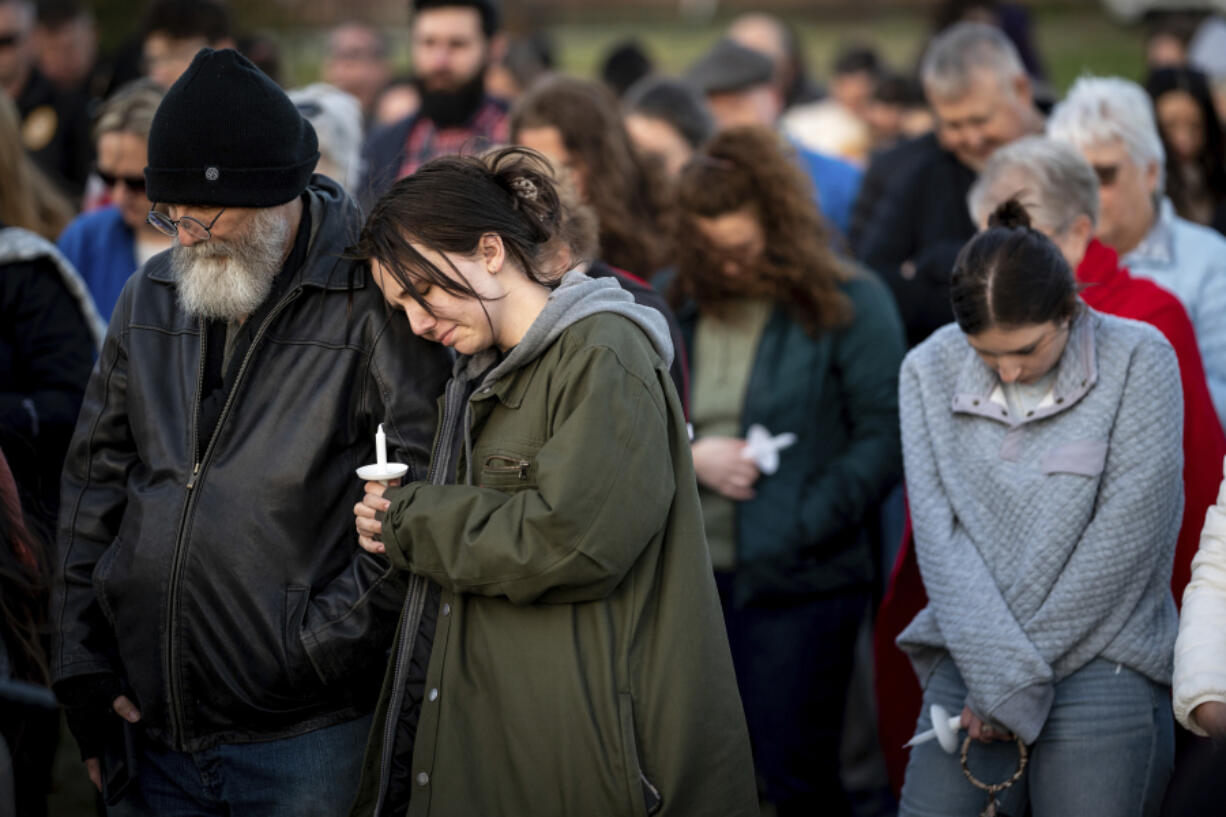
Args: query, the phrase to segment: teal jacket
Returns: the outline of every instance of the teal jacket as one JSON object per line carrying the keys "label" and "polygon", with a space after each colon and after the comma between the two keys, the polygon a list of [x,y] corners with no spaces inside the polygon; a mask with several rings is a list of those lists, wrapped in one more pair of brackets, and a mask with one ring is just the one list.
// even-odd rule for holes
{"label": "teal jacket", "polygon": [[[902,474],[897,398],[898,374],[905,351],[903,330],[892,296],[873,274],[861,271],[841,286],[853,304],[854,318],[846,328],[812,336],[779,305],[770,316],[755,355],[741,418],[743,435],[751,424],[761,424],[773,434],[795,432],[799,442],[781,452],[779,471],[756,482],[754,498],[737,504],[737,563],[733,599],[738,606],[754,600],[818,595],[867,586],[874,576],[868,533],[876,525],[876,507]],[[692,367],[696,366],[694,340],[698,311],[691,303],[677,312]]]}

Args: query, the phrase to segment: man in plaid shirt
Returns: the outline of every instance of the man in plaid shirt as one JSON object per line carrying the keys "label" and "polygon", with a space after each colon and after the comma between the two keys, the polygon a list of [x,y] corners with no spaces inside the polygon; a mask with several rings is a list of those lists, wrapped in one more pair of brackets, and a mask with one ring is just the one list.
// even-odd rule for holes
{"label": "man in plaid shirt", "polygon": [[437,156],[461,152],[475,152],[507,141],[507,108],[504,102],[485,95],[484,80],[493,50],[500,45],[498,0],[415,0],[412,30],[412,57],[422,103],[418,112],[371,135],[365,148],[365,179],[358,189],[360,201],[367,210],[395,180],[411,174],[424,163]]}

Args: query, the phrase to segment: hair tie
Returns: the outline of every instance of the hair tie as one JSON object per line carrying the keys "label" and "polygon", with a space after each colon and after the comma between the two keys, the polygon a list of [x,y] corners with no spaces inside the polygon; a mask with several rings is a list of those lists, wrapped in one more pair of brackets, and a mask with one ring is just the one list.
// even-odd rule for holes
{"label": "hair tie", "polygon": [[510,186],[518,197],[527,201],[535,201],[538,196],[538,187],[531,179],[522,176],[514,179],[510,182]]}

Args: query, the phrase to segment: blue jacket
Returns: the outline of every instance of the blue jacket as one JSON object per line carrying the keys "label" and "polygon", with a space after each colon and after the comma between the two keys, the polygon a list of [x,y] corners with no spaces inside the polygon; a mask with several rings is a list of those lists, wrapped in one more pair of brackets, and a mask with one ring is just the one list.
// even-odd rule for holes
{"label": "blue jacket", "polygon": [[60,250],[72,263],[82,277],[103,319],[108,322],[124,286],[137,267],[134,233],[123,221],[119,209],[113,205],[80,215],[70,223],[57,242]]}
{"label": "blue jacket", "polygon": [[817,190],[819,209],[844,237],[848,235],[852,212],[861,184],[862,171],[849,163],[811,150],[793,141],[793,146],[804,168],[812,180]]}
{"label": "blue jacket", "polygon": [[1121,259],[1121,264],[1137,276],[1150,279],[1174,293],[1184,305],[1192,322],[1202,357],[1209,389],[1220,421],[1226,426],[1226,324],[1221,317],[1226,305],[1226,239],[1214,230],[1178,217],[1170,200],[1163,198],[1154,225],[1139,245]]}
{"label": "blue jacket", "polygon": [[[779,305],[769,318],[756,350],[741,416],[742,437],[751,424],[760,423],[773,434],[796,432],[799,442],[781,452],[779,471],[756,482],[754,499],[737,503],[737,561],[733,600],[738,606],[759,598],[797,598],[868,586],[874,572],[865,529],[880,501],[902,475],[897,396],[898,371],[905,352],[902,325],[889,292],[871,273],[864,272],[841,285],[855,312],[850,326],[812,336]],[[690,303],[677,312],[692,367],[698,310]]]}

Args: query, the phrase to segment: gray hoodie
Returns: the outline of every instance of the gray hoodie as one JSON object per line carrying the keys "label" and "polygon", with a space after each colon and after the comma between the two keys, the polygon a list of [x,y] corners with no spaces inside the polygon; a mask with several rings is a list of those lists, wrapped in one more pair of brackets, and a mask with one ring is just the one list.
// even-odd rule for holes
{"label": "gray hoodie", "polygon": [[544,308],[519,343],[501,358],[497,349],[489,348],[474,355],[458,357],[454,365],[452,378],[447,385],[439,434],[430,469],[429,482],[440,485],[446,483],[459,454],[455,431],[463,427],[467,467],[463,484],[471,484],[471,444],[468,399],[476,389],[489,390],[500,380],[536,360],[571,326],[583,319],[602,312],[619,314],[634,322],[648,337],[667,368],[672,362],[674,351],[667,322],[659,311],[639,304],[612,278],[589,278],[579,267],[566,273],[550,296]]}

